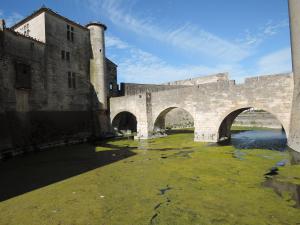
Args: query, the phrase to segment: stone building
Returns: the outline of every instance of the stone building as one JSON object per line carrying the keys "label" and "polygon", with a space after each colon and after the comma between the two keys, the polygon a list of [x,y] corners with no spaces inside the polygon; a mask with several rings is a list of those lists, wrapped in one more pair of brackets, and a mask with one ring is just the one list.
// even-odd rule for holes
{"label": "stone building", "polygon": [[14,148],[14,153],[61,144],[66,142],[83,141],[92,136],[104,136],[110,133],[109,122],[109,113],[107,105],[107,98],[118,95],[117,74],[117,66],[105,57],[104,33],[106,26],[100,23],[93,23],[83,26],[47,8],[43,7],[9,28],[5,27],[5,21],[0,19],[0,104],[0,153],[5,154]]}

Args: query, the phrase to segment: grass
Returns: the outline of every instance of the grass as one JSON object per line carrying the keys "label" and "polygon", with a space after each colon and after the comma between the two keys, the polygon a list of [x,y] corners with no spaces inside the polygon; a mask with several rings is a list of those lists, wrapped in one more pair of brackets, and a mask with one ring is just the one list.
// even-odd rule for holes
{"label": "grass", "polygon": [[231,131],[244,131],[259,130],[278,130],[278,128],[272,128],[264,127],[260,127],[250,126],[252,127],[244,126],[234,126],[234,125],[231,127]]}
{"label": "grass", "polygon": [[[193,133],[188,133],[171,135],[167,137],[139,142],[131,140],[114,140],[103,143],[95,147],[96,154],[101,154],[113,152],[112,157],[120,157],[120,153],[115,150],[131,152],[130,156],[122,158],[112,163],[97,167],[89,171],[12,198],[0,203],[0,225],[93,225],[143,225],[153,224],[170,225],[209,224],[253,224],[258,225],[262,224],[285,225],[299,224],[300,218],[300,211],[292,206],[296,203],[291,200],[289,192],[283,198],[276,194],[271,188],[263,188],[264,174],[279,161],[289,157],[287,153],[265,150],[240,150],[241,158],[235,158],[236,150],[230,146],[209,146],[205,144],[193,142]],[[300,167],[288,165],[279,171],[281,180],[292,182],[298,182],[300,175]]]}

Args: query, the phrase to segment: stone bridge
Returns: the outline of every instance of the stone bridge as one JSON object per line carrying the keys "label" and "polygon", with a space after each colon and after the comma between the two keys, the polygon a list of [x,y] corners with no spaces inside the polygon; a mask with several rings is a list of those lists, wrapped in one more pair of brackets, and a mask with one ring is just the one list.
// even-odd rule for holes
{"label": "stone bridge", "polygon": [[[175,82],[163,85],[147,85],[129,84],[125,87],[124,96],[110,99],[110,111],[111,121],[114,127],[120,126],[122,115],[126,116],[125,123],[133,123],[137,132],[137,137],[143,139],[151,138],[152,135],[157,128],[164,128],[166,114],[174,108],[180,108],[190,113],[194,120],[194,125],[195,129],[194,136],[195,141],[212,142],[218,142],[226,139],[230,139],[230,128],[235,118],[243,111],[250,108],[255,108],[263,110],[272,114],[280,121],[288,137],[290,126],[290,122],[293,94],[293,78],[292,74],[279,74],[275,75],[247,78],[243,84],[236,84],[225,75],[209,76],[209,80],[205,77],[196,79],[192,82],[187,82],[191,80]],[[205,80],[205,83],[201,83],[201,80]]]}

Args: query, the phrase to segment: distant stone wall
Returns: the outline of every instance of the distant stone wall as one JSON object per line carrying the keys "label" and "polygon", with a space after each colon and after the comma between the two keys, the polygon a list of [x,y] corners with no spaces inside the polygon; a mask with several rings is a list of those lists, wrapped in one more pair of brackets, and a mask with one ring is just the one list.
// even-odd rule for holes
{"label": "distant stone wall", "polygon": [[212,75],[198,77],[194,78],[187,79],[183,80],[173,81],[165,83],[162,84],[166,85],[181,85],[190,86],[202,84],[218,82],[219,81],[227,81],[229,80],[228,73],[220,73]]}
{"label": "distant stone wall", "polygon": [[233,126],[255,127],[260,127],[276,129],[281,129],[282,127],[281,123],[280,123],[276,117],[271,114],[267,112],[251,111],[249,112],[245,112],[240,114],[234,121]]}
{"label": "distant stone wall", "polygon": [[176,81],[160,84],[148,84],[126,83],[121,83],[120,94],[124,96],[129,95],[134,95],[143,93],[148,92],[157,92],[170,90],[183,88],[186,87],[199,85],[224,81],[228,81],[229,82],[234,83],[234,81],[229,81],[228,74],[226,73],[221,73],[213,75],[212,75],[194,78],[183,80]]}
{"label": "distant stone wall", "polygon": [[126,83],[121,83],[121,95],[134,95],[149,92],[156,92],[168,90],[177,89],[182,88],[187,86],[180,86],[164,85],[148,84],[144,84]]}
{"label": "distant stone wall", "polygon": [[194,120],[192,116],[186,111],[182,109],[178,108],[171,110],[170,112],[166,114],[165,123],[166,123],[165,126],[167,128],[190,128],[194,126]]}
{"label": "distant stone wall", "polygon": [[[261,111],[246,111],[248,112],[244,112],[237,116],[233,123],[233,126],[254,127],[259,127],[277,129],[281,129],[282,127],[281,123],[280,123],[276,117],[271,114],[267,112]],[[186,128],[193,127],[194,125],[194,120],[190,114],[184,110],[178,108],[172,110],[167,114],[165,119],[166,127],[167,128]]]}

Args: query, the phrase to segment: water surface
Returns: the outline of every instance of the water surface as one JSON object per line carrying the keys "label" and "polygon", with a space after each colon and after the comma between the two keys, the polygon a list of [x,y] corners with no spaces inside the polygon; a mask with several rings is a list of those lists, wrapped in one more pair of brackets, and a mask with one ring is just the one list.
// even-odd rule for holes
{"label": "water surface", "polygon": [[285,132],[280,130],[250,130],[248,131],[235,131],[232,135],[231,143],[235,148],[242,149],[267,149],[272,150],[283,151],[286,149],[287,141]]}

